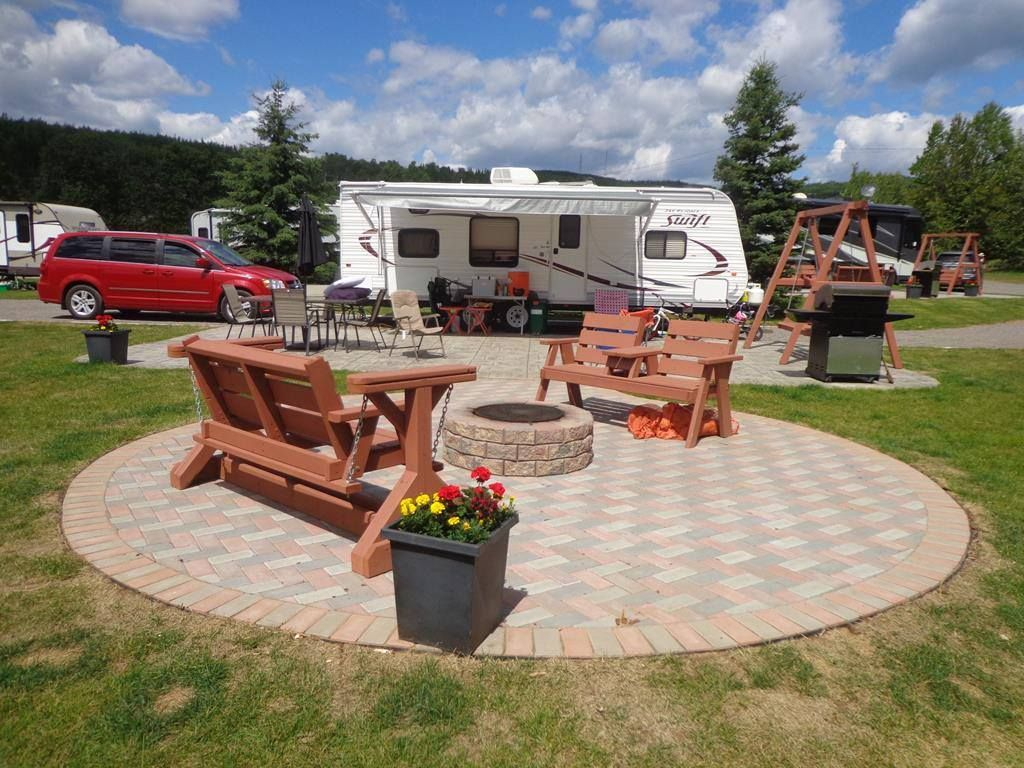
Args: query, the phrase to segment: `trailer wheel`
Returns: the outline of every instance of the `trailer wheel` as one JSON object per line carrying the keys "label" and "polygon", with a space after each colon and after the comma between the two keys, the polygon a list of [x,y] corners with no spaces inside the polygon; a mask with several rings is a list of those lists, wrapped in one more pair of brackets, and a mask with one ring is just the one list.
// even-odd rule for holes
{"label": "trailer wheel", "polygon": [[529,315],[525,307],[521,303],[512,302],[505,312],[505,322],[511,330],[518,331],[527,325]]}
{"label": "trailer wheel", "polygon": [[71,287],[66,294],[65,306],[73,318],[83,320],[93,318],[103,310],[103,299],[97,290],[88,284],[78,284]]}

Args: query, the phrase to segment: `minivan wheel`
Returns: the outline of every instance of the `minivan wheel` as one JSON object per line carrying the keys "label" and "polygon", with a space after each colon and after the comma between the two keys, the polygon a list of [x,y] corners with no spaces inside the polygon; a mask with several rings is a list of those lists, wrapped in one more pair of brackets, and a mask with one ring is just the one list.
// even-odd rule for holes
{"label": "minivan wheel", "polygon": [[73,286],[66,295],[66,307],[69,313],[76,319],[91,319],[101,312],[103,308],[103,301],[98,291],[89,285],[82,284]]}
{"label": "minivan wheel", "polygon": [[[219,305],[219,316],[226,322],[233,323],[235,319],[230,307],[226,296],[222,296]],[[252,306],[246,303],[246,299],[252,295],[250,292],[243,289],[237,289],[237,293],[242,304],[242,306],[248,310],[247,315],[251,317],[253,310]]]}

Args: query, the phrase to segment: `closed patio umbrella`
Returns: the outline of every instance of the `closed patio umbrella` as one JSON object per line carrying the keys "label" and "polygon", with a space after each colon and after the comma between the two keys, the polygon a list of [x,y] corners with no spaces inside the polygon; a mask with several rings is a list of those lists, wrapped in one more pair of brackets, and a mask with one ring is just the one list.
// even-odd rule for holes
{"label": "closed patio umbrella", "polygon": [[299,217],[299,235],[297,269],[300,276],[310,276],[316,267],[327,262],[328,258],[323,243],[318,223],[316,210],[311,201],[304,195],[300,204]]}

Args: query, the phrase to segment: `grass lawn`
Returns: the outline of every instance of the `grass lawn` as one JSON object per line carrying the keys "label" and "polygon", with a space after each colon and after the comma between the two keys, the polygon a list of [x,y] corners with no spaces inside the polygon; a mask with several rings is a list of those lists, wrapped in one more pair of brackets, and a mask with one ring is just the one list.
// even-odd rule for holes
{"label": "grass lawn", "polygon": [[1024,298],[964,298],[959,297],[950,299],[891,299],[889,305],[890,311],[898,313],[910,313],[916,315],[911,319],[899,321],[895,326],[897,330],[917,330],[961,327],[973,325],[992,324],[1024,319]]}
{"label": "grass lawn", "polygon": [[38,300],[38,293],[34,290],[8,290],[4,291],[0,291],[0,300]]}
{"label": "grass lawn", "polygon": [[[191,420],[191,391],[187,372],[73,364],[82,347],[79,329],[67,325],[0,324],[0,408],[4,414],[0,460],[0,766],[214,765],[469,766],[743,766],[1020,765],[1024,738],[1024,478],[1019,441],[1024,429],[1024,352],[905,349],[907,365],[938,377],[939,389],[880,393],[806,388],[734,387],[736,408],[809,424],[869,444],[911,463],[943,484],[969,508],[980,537],[963,572],[938,592],[850,628],[755,649],[700,656],[590,662],[489,660],[379,653],[193,615],[154,603],[107,580],[66,549],[59,535],[60,495],[73,475],[93,459],[133,438]],[[185,333],[184,328],[133,326],[133,342]]]}
{"label": "grass lawn", "polygon": [[1024,271],[987,271],[984,276],[986,280],[1001,282],[1024,283]]}

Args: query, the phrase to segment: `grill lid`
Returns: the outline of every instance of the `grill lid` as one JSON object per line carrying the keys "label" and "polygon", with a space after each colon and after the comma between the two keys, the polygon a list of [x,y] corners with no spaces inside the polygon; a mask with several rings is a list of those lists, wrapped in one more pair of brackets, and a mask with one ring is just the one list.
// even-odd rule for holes
{"label": "grill lid", "polygon": [[815,298],[814,307],[819,310],[832,308],[835,302],[850,304],[862,302],[883,300],[887,304],[891,291],[888,286],[871,283],[826,283],[819,288]]}

